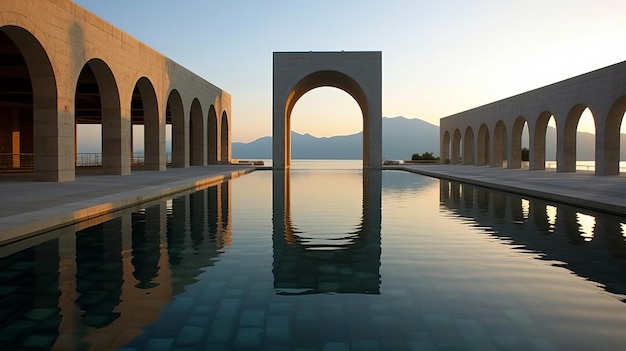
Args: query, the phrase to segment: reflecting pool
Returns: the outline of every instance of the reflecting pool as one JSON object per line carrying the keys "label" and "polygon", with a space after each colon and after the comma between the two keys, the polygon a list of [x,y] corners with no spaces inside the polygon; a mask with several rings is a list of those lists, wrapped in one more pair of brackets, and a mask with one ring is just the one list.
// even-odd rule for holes
{"label": "reflecting pool", "polygon": [[195,192],[187,193],[44,234],[0,248],[0,349],[119,350],[620,350],[626,342],[626,218],[404,172],[321,168],[313,170],[260,171]]}

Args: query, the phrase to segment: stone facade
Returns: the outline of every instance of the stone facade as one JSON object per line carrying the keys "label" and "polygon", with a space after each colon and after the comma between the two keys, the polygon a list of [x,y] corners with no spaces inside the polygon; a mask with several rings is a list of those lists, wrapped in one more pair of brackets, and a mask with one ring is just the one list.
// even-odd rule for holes
{"label": "stone facade", "polygon": [[505,159],[508,168],[521,168],[521,146],[522,130],[527,122],[529,133],[529,169],[534,170],[545,170],[545,150],[547,125],[552,115],[555,119],[557,130],[557,172],[576,172],[576,134],[578,122],[583,111],[587,108],[593,113],[596,129],[595,158],[597,175],[619,175],[620,126],[626,109],[626,61],[540,88],[482,106],[440,119],[440,153],[442,160],[448,159],[453,164],[462,163],[468,165],[488,165],[501,168]]}
{"label": "stone facade", "polygon": [[[102,125],[103,173],[125,175],[131,172],[132,124],[143,124],[145,131],[145,169],[166,170],[165,143],[165,124],[172,123],[172,166],[179,167],[229,162],[231,157],[230,135],[231,117],[231,102],[229,94],[79,6],[68,0],[22,0],[0,2],[0,33],[4,44],[0,55],[24,61],[13,64],[19,69],[27,68],[28,74],[18,78],[9,58],[0,63],[0,73],[6,82],[29,80],[31,87],[32,101],[15,98],[0,102],[0,137],[4,140],[5,152],[16,153],[32,151],[34,159],[34,172],[38,179],[48,181],[70,181],[75,178],[76,150],[76,125],[79,119],[78,110],[86,115],[85,123],[97,123]],[[20,135],[22,148],[5,149],[16,141],[6,142],[7,134]],[[99,101],[92,99],[94,85]],[[13,89],[9,86],[2,86],[3,93]],[[33,116],[19,123],[22,115]],[[16,129],[16,123],[26,127]]]}

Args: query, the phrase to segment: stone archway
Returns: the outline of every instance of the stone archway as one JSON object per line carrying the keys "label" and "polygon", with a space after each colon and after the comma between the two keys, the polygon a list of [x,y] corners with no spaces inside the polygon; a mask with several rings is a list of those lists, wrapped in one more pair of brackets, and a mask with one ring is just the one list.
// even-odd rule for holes
{"label": "stone archway", "polygon": [[382,162],[382,52],[273,52],[273,167],[279,169],[289,168],[291,159],[291,112],[296,103],[304,94],[313,89],[324,86],[334,87],[343,90],[354,98],[360,107],[363,115],[363,167],[371,169],[380,169]]}

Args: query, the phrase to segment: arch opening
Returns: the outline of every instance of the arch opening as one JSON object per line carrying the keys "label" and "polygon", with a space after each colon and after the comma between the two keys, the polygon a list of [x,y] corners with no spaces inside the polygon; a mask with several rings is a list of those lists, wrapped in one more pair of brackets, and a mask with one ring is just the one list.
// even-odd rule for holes
{"label": "arch opening", "polygon": [[0,79],[0,130],[0,172],[7,171],[26,171],[30,172],[34,171],[34,145],[33,104],[33,89],[29,70],[22,52],[9,36],[4,33],[4,27],[0,32]]}
{"label": "arch opening", "polygon": [[185,159],[185,133],[184,112],[182,100],[180,93],[176,90],[172,90],[168,97],[166,108],[166,141],[169,136],[169,140],[166,144],[166,164],[170,164],[176,168],[183,168],[188,166],[188,160]]}
{"label": "arch opening", "polygon": [[161,121],[158,112],[158,105],[155,91],[153,85],[146,77],[142,77],[137,82],[134,88],[131,103],[131,166],[143,168],[147,170],[165,170],[165,145],[164,140],[165,132],[164,123],[161,127]]}
{"label": "arch opening", "polygon": [[490,145],[491,145],[489,129],[487,125],[483,123],[479,128],[478,134],[477,153],[476,165],[481,166],[488,165],[490,157]]}
{"label": "arch opening", "polygon": [[207,123],[208,147],[208,164],[213,165],[218,164],[219,154],[218,131],[218,118],[213,103],[209,108],[208,118]]}
{"label": "arch opening", "polygon": [[323,138],[335,136],[343,136],[362,133],[363,119],[362,112],[356,100],[344,90],[332,87],[325,86],[315,88],[304,94],[295,104],[291,114],[290,130],[290,136],[298,139],[292,140],[289,153],[293,159],[310,159],[319,158],[319,152],[333,156],[321,157],[333,159],[363,159],[363,141],[352,144],[342,143],[342,148],[335,147],[325,150],[317,148],[302,147],[316,140],[311,138]]}
{"label": "arch opening", "polygon": [[73,127],[71,112],[59,114],[55,75],[49,58],[39,41],[28,30],[15,26],[0,27],[0,59],[0,93],[0,108],[9,113],[1,113],[6,117],[0,117],[0,153],[8,154],[7,167],[28,171],[24,176],[28,176],[33,170],[36,180],[60,182],[74,180],[74,159],[65,155],[71,155],[72,145],[70,139],[58,140],[59,130],[47,126],[53,126],[60,122]]}
{"label": "arch opening", "polygon": [[595,170],[595,119],[592,112],[587,105],[579,104],[573,107],[569,112],[565,121],[563,132],[563,139],[562,148],[563,159],[557,166],[558,172],[575,172],[579,170],[591,171]]}
{"label": "arch opening", "polygon": [[[299,81],[291,91],[287,100],[285,120],[286,122],[285,135],[286,139],[285,148],[286,160],[288,164],[292,158],[291,142],[292,130],[291,123],[293,110],[300,98],[314,89],[322,87],[333,87],[342,90],[351,96],[356,101],[360,108],[362,116],[367,116],[367,100],[363,91],[356,81],[344,74],[336,71],[321,71],[313,73]],[[364,165],[368,164],[366,148],[369,147],[368,139],[369,135],[367,124],[363,120],[363,141],[362,152]]]}
{"label": "arch opening", "polygon": [[507,167],[509,168],[518,169],[523,167],[527,168],[530,157],[529,142],[529,129],[527,120],[522,116],[520,116],[514,121],[511,134],[510,155],[507,161]]}
{"label": "arch opening", "polygon": [[228,115],[225,110],[221,115],[220,132],[220,156],[219,161],[223,164],[229,164],[231,161],[231,151],[230,146],[231,142],[230,139]]}
{"label": "arch opening", "polygon": [[98,83],[94,73],[88,62],[80,72],[77,83],[75,94],[75,131],[76,139],[75,146],[77,171],[82,168],[91,169],[102,166],[101,153],[104,148],[102,146],[102,113],[100,91]]}
{"label": "arch opening", "polygon": [[189,129],[189,138],[190,164],[193,166],[201,166],[206,164],[206,148],[204,147],[205,143],[205,132],[202,108],[198,99],[196,97],[192,103],[190,112]]}

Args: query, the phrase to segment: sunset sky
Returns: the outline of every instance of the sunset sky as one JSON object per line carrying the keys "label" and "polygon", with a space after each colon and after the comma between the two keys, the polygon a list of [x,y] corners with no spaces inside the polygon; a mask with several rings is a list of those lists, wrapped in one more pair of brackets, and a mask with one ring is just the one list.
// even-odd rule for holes
{"label": "sunset sky", "polygon": [[[622,0],[431,1],[405,0],[378,1],[366,0],[265,1],[247,0],[211,1],[207,0],[74,0],[79,4],[221,88],[232,94],[232,140],[246,142],[271,134],[272,51],[383,51],[383,117],[403,116],[422,119],[437,125],[443,117],[626,60],[626,3]],[[343,91],[332,88],[318,88],[308,93],[297,103],[292,116],[292,129],[298,132],[321,136],[352,134],[362,129],[362,118],[356,102]],[[590,131],[589,126],[582,121],[580,130]]]}

